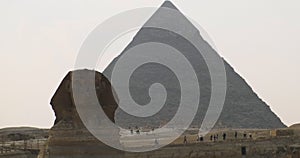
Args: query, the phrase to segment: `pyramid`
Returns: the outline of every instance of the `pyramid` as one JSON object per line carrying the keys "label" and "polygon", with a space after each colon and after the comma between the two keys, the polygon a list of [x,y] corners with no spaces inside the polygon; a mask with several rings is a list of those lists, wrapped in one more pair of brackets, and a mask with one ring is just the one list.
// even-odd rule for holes
{"label": "pyramid", "polygon": [[[257,95],[240,75],[236,73],[232,67],[223,59],[217,53],[202,37],[199,31],[183,14],[178,11],[177,7],[169,1],[165,1],[161,6],[137,33],[133,39],[120,55],[114,59],[104,71],[103,74],[111,81],[112,72],[117,61],[128,52],[127,50],[144,43],[153,42],[162,43],[175,48],[182,53],[193,67],[198,79],[200,90],[200,100],[198,110],[191,125],[192,126],[200,127],[206,113],[211,97],[212,86],[210,73],[207,65],[201,54],[189,41],[191,41],[203,50],[209,53],[214,54],[224,62],[227,80],[226,97],[222,112],[215,127],[242,128],[280,128],[285,126],[277,116],[273,113],[268,105],[261,99]],[[150,102],[149,91],[149,87],[154,83],[161,83],[165,88],[167,92],[166,102],[161,110],[153,116],[143,118],[130,115],[121,109],[117,109],[116,118],[116,123],[123,127],[136,126],[144,126],[159,127],[162,123],[170,121],[178,109],[181,93],[179,80],[171,69],[163,65],[155,63],[147,63],[135,70],[130,79],[130,92],[133,100],[140,105],[145,105]],[[147,26],[154,26],[171,27],[173,31]],[[131,63],[142,56],[138,55],[126,62]],[[174,15],[173,12],[165,12],[164,9],[170,9],[176,11]],[[185,36],[183,37],[175,32],[179,32]],[[151,50],[144,50],[148,53],[152,53]],[[180,71],[184,74],[186,70],[182,69]],[[182,63],[178,63],[179,67]],[[187,80],[190,77],[186,76]],[[158,52],[162,54],[165,52]]]}

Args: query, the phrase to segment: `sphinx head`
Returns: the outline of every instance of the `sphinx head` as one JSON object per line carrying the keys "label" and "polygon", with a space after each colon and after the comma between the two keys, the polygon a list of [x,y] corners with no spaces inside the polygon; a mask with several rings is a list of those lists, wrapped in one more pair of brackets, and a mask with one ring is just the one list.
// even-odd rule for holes
{"label": "sphinx head", "polygon": [[[75,106],[74,104],[73,91],[73,87],[76,83],[76,87],[81,89],[83,96],[89,94],[87,93],[85,94],[86,91],[91,90],[89,87],[93,87],[94,92],[96,94],[98,101],[107,117],[113,122],[115,122],[115,112],[118,107],[118,104],[112,87],[108,79],[102,74],[96,71],[90,70],[75,70],[77,71],[72,71],[67,74],[59,86],[57,90],[51,100],[51,104],[56,116],[55,125],[62,121],[70,122],[75,125],[82,125],[82,121],[81,121]],[[91,102],[88,100],[81,100],[84,104],[88,104]],[[89,76],[94,76],[92,85],[88,76]],[[76,75],[76,78],[72,77],[72,76]]]}

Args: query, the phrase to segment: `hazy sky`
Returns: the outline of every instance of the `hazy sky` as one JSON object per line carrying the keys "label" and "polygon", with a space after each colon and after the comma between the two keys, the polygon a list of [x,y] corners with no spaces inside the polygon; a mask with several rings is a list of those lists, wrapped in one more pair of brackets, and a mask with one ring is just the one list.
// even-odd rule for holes
{"label": "hazy sky", "polygon": [[[70,1],[52,0],[45,1],[35,0],[1,0],[0,5],[0,70],[1,74],[0,83],[0,127],[21,126],[51,127],[55,117],[49,102],[60,82],[69,70],[72,70],[78,50],[81,44],[90,31],[106,19],[123,11],[141,7],[159,7],[164,0],[74,0]],[[294,123],[300,123],[299,108],[300,98],[299,94],[300,69],[300,0],[294,0],[198,0],[173,0],[172,2],[185,14],[199,23],[208,33],[218,48],[219,52],[252,87],[259,96],[270,105],[271,109],[280,117],[285,124],[290,125]],[[132,35],[123,40],[123,48],[129,42]]]}

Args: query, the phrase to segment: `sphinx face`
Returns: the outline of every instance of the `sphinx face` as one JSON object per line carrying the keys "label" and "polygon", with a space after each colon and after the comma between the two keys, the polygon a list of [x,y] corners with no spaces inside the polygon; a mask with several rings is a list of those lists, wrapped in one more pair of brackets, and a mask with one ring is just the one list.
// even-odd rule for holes
{"label": "sphinx face", "polygon": [[[98,72],[90,70],[77,70],[68,73],[63,80],[59,86],[57,90],[51,100],[51,104],[56,116],[55,125],[64,120],[65,121],[71,122],[74,124],[82,124],[74,103],[72,84],[76,84],[77,89],[79,87],[81,92],[80,95],[84,96],[90,94],[90,90],[96,91],[98,101],[104,112],[111,121],[115,123],[115,112],[118,106],[113,89],[108,79],[102,74]],[[82,103],[87,104],[94,104],[86,97],[81,97],[87,100],[81,100]],[[91,76],[95,77],[94,81],[91,85],[89,79],[91,78],[87,78],[87,76]],[[76,81],[73,82],[74,78],[72,78],[72,75],[76,75]],[[89,88],[93,86],[93,89]]]}

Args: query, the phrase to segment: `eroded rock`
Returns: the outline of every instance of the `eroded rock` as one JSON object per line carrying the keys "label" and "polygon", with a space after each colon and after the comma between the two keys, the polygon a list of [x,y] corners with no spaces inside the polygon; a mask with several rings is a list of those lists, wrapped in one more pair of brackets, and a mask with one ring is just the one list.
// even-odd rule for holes
{"label": "eroded rock", "polygon": [[[122,157],[122,152],[108,146],[97,139],[88,131],[80,117],[74,102],[73,87],[74,86],[83,90],[82,96],[90,95],[90,91],[96,91],[97,97],[102,109],[109,119],[110,121],[114,122],[114,114],[118,106],[117,102],[114,97],[111,85],[107,79],[99,72],[88,70],[77,70],[68,73],[59,86],[52,99],[51,100],[51,104],[56,116],[55,122],[49,133],[49,139],[44,150],[41,151],[39,157],[42,158],[48,157],[53,158],[80,158],[107,157],[109,158]],[[83,99],[79,98],[80,102],[77,104],[82,104],[86,106],[93,103],[87,99]],[[90,77],[95,76],[94,84],[90,85]],[[111,132],[108,128],[107,133],[108,138]],[[90,88],[94,86],[94,90]],[[77,76],[73,78],[75,74]]]}

